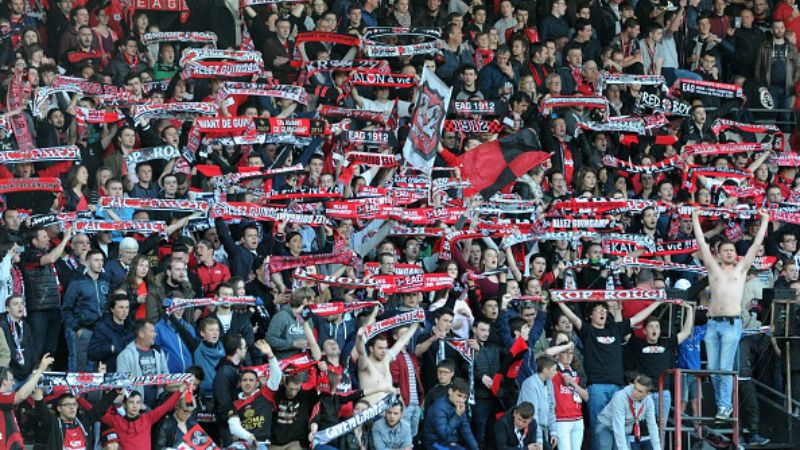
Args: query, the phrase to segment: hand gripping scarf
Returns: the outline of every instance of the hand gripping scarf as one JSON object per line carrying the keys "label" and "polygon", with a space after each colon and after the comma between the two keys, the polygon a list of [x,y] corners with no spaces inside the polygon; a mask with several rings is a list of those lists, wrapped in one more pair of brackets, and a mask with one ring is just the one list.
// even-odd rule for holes
{"label": "hand gripping scarf", "polygon": [[390,393],[365,410],[340,423],[314,433],[312,448],[326,444],[350,432],[356,428],[371,422],[380,417],[382,417],[385,411],[397,403],[398,397],[396,393]]}
{"label": "hand gripping scarf", "polygon": [[224,297],[202,298],[166,298],[163,303],[167,314],[169,315],[176,311],[188,308],[225,305],[237,305],[256,306],[263,305],[263,300],[257,297],[249,296],[241,296],[237,297]]}
{"label": "hand gripping scarf", "polygon": [[423,323],[425,320],[425,313],[423,309],[418,308],[414,310],[396,315],[364,327],[364,341],[367,342],[377,335],[398,327],[407,326],[417,323]]}

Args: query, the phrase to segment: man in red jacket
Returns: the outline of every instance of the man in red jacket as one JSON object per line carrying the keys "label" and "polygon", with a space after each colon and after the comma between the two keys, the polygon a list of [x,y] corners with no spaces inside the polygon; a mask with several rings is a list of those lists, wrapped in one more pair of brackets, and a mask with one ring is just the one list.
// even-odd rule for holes
{"label": "man in red jacket", "polygon": [[[420,374],[420,366],[416,354],[407,352],[407,345],[404,345],[397,357],[390,364],[390,370],[392,377],[393,384],[400,389],[400,393],[405,407],[403,417],[409,423],[412,436],[416,436],[418,429],[421,416],[421,405],[423,404],[424,394]],[[395,343],[405,331],[407,327],[400,327],[393,330],[393,338]]]}
{"label": "man in red jacket", "polygon": [[158,421],[174,408],[180,397],[186,389],[186,385],[181,383],[177,385],[168,386],[167,390],[177,390],[162,404],[150,411],[140,414],[143,404],[142,395],[136,391],[132,391],[125,399],[124,404],[125,416],[120,416],[114,408],[110,408],[101,419],[102,423],[110,426],[118,432],[121,449],[151,450],[151,429]]}

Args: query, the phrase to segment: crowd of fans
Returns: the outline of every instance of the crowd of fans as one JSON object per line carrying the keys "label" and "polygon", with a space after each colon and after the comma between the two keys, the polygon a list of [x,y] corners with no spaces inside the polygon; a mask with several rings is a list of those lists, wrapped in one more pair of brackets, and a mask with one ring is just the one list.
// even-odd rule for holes
{"label": "crowd of fans", "polygon": [[[662,449],[658,420],[672,415],[674,380],[667,378],[661,403],[658,382],[668,368],[737,370],[740,377],[712,377],[719,422],[731,421],[733,382],[739,385],[739,421],[745,443],[764,445],[753,377],[783,392],[785,363],[800,371],[800,359],[768,333],[771,310],[762,303],[764,289],[800,289],[797,165],[793,111],[800,84],[800,11],[794,0],[592,0],[588,1],[374,0],[124,2],[7,0],[0,16],[0,75],[6,104],[0,126],[2,217],[0,236],[0,448],[88,449],[204,448],[199,428],[221,446],[243,445],[274,450],[317,449]],[[493,142],[526,142],[524,150],[547,152],[550,159],[499,185],[497,197],[483,198],[468,184],[481,174],[462,166],[460,156]],[[413,129],[423,71],[452,87],[448,120],[431,124],[437,152],[430,174],[403,163],[402,149]],[[236,140],[252,130],[200,135],[197,120],[167,105],[210,104],[215,118],[326,120],[319,134],[259,130],[261,142]],[[684,303],[624,299],[609,292],[653,292],[682,289]],[[387,61],[384,72],[407,82],[353,83],[353,74],[369,71],[371,60]],[[378,38],[388,57],[368,57],[365,38],[376,27],[397,27]],[[595,290],[612,301],[565,302],[553,292]],[[703,415],[693,383],[686,383],[682,399],[690,416]],[[269,217],[231,212],[258,204],[289,215]],[[371,152],[401,164],[361,163],[348,152]],[[384,141],[347,141],[353,130],[388,134]],[[247,88],[226,96],[227,81],[254,82],[270,93]],[[109,382],[116,373],[149,381],[117,388]],[[432,274],[444,279],[444,289],[411,282]],[[354,205],[352,218],[332,213],[333,203]],[[171,111],[153,117],[136,113],[141,105]],[[621,126],[621,117],[642,118],[645,128]],[[198,57],[212,47],[242,51]],[[104,373],[92,383],[69,373]],[[259,65],[258,73],[239,73],[245,61]],[[322,113],[325,106],[342,108],[340,117]],[[575,100],[601,99],[600,110]],[[396,289],[387,293],[370,280],[381,280]],[[554,217],[573,222],[565,227],[546,222]],[[411,220],[428,207],[428,220]],[[293,85],[307,98],[289,97]],[[647,239],[656,247],[628,246]]]}

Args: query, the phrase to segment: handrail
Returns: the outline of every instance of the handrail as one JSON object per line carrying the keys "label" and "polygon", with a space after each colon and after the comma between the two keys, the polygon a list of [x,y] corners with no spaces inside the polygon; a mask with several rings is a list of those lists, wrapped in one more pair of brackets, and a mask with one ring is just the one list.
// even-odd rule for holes
{"label": "handrail", "polygon": [[[697,399],[702,409],[702,386],[701,379],[715,375],[738,377],[738,371],[722,371],[685,369],[676,368],[674,369],[668,369],[662,372],[659,377],[659,435],[662,443],[666,433],[664,430],[668,414],[661,414],[663,402],[664,383],[666,376],[673,375],[673,398],[675,398],[675,437],[674,450],[682,450],[682,413],[683,409],[682,398],[682,375],[694,375],[698,386],[697,395]],[[739,405],[738,382],[734,381],[732,398],[733,410],[732,442],[737,449],[739,446],[739,438],[740,424],[738,419],[739,415]]]}

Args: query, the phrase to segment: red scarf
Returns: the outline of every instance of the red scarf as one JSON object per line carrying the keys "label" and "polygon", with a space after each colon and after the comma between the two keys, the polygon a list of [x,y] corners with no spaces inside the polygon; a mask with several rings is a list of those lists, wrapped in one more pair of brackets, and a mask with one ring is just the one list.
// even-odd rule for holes
{"label": "red scarf", "polygon": [[121,54],[123,59],[130,68],[132,70],[134,70],[139,63],[140,59],[138,55],[130,56],[126,54],[128,53],[122,52]]}
{"label": "red scarf", "polygon": [[634,420],[633,425],[633,434],[636,442],[639,442],[641,438],[641,430],[639,420],[643,412],[644,408],[644,403],[643,401],[637,413],[634,407],[634,402],[631,396],[629,394],[628,399],[628,405]]}

